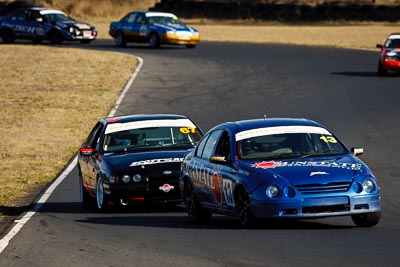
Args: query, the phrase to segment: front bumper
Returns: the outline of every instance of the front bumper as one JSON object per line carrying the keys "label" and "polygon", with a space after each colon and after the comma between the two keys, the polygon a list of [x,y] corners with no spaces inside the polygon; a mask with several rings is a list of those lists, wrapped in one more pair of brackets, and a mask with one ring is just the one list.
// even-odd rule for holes
{"label": "front bumper", "polygon": [[[145,183],[117,184],[104,184],[104,191],[111,201],[112,200],[116,201],[123,200],[124,202],[133,201],[141,202],[164,203],[179,203],[182,201],[179,189],[178,182],[174,183],[163,183],[155,184]],[[168,184],[168,191],[162,186]]]}
{"label": "front bumper", "polygon": [[166,44],[171,44],[190,45],[196,45],[200,40],[200,36],[198,35],[190,35],[192,36],[187,35],[169,34],[165,34],[160,37],[160,39],[161,43]]}
{"label": "front bumper", "polygon": [[398,60],[384,60],[382,63],[383,70],[384,69],[388,71],[400,72],[400,61]]}
{"label": "front bumper", "polygon": [[337,216],[352,215],[364,213],[380,212],[381,208],[381,200],[379,194],[369,194],[367,195],[357,196],[341,195],[320,197],[320,196],[309,197],[299,200],[284,200],[268,201],[251,198],[252,210],[254,217],[259,218],[317,218]]}

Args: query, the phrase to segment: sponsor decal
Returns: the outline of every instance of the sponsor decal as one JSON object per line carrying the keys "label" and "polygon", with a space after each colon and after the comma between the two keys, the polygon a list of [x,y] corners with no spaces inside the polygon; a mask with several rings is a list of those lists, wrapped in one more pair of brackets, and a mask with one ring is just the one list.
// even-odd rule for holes
{"label": "sponsor decal", "polygon": [[[327,161],[295,161],[291,162],[273,161],[264,161],[256,163],[255,163],[250,166],[252,167],[266,169],[280,167],[319,167],[334,168],[338,168],[350,170],[360,170],[362,166],[360,163],[346,163]],[[319,173],[317,174],[321,174],[323,173]]]}
{"label": "sponsor decal", "polygon": [[159,187],[159,191],[160,190],[166,193],[167,193],[175,188],[173,187],[175,186],[173,186],[169,184],[164,184],[164,185]]}
{"label": "sponsor decal", "polygon": [[193,179],[199,182],[205,186],[210,190],[213,195],[213,201],[221,205],[225,205],[234,207],[235,205],[233,195],[233,191],[234,185],[232,181],[228,179],[224,179],[221,173],[221,169],[218,167],[214,169],[208,168],[202,164],[194,162],[189,164],[188,168],[190,174]]}
{"label": "sponsor decal", "polygon": [[158,164],[167,163],[171,163],[182,162],[184,158],[163,158],[159,159],[152,159],[139,161],[133,162],[130,165],[130,167],[147,165]]}
{"label": "sponsor decal", "polygon": [[262,136],[269,135],[279,134],[300,133],[320,134],[323,135],[332,135],[329,131],[323,128],[314,126],[303,126],[299,125],[301,126],[286,126],[268,127],[253,129],[240,132],[235,135],[236,141],[239,141],[245,139]]}
{"label": "sponsor decal", "polygon": [[325,172],[312,172],[311,171],[310,176],[319,175],[329,175],[329,173]]}
{"label": "sponsor decal", "polygon": [[106,130],[105,134],[122,131],[134,129],[139,129],[157,127],[178,127],[190,129],[196,128],[196,127],[193,123],[193,122],[188,119],[177,119],[175,120],[167,119],[165,120],[147,120],[130,122],[122,123],[116,123],[108,124]]}

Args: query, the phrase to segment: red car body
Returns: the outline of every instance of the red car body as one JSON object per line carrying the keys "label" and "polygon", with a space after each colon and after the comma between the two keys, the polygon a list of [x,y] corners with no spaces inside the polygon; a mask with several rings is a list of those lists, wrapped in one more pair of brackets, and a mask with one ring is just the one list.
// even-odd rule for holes
{"label": "red car body", "polygon": [[378,75],[382,76],[387,74],[389,71],[396,72],[400,72],[400,33],[391,33],[386,39],[383,45],[379,44],[376,46],[381,49],[381,51],[378,66]]}

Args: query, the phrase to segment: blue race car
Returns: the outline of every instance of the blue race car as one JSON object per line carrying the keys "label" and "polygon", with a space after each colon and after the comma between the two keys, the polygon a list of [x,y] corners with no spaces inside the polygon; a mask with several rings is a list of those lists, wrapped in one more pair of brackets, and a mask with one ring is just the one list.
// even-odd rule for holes
{"label": "blue race car", "polygon": [[31,7],[27,8],[22,8],[10,13],[4,17],[0,18],[0,35],[4,43],[12,43],[17,39],[24,39],[31,40],[35,43],[40,43],[43,41],[49,41],[54,44],[59,44],[65,41],[78,41],[82,43],[88,43],[96,39],[97,35],[97,30],[91,25],[83,22],[79,22],[68,16],[63,12],[58,10],[42,8],[43,7]]}
{"label": "blue race car", "polygon": [[181,115],[165,114],[150,114],[146,115],[134,115],[101,119],[94,127],[79,151],[78,164],[80,189],[83,208],[91,207],[91,203],[96,203],[96,207],[100,211],[119,204],[126,205],[131,202],[145,202],[178,204],[182,202],[179,186],[180,165],[188,149],[192,149],[203,135],[202,131],[195,123],[185,116]]}
{"label": "blue race car", "polygon": [[200,40],[200,36],[197,30],[186,25],[174,14],[162,12],[151,12],[138,11],[134,12],[130,12],[119,21],[117,22],[111,22],[110,26],[109,33],[115,40],[115,45],[119,47],[125,47],[128,42],[149,43],[150,47],[156,48],[163,44],[184,45],[188,48],[194,48]]}
{"label": "blue race car", "polygon": [[376,225],[380,219],[381,204],[380,191],[377,180],[369,168],[357,156],[363,153],[363,147],[355,147],[350,150],[332,133],[322,125],[306,119],[274,119],[270,118],[223,123],[210,130],[201,140],[194,150],[185,157],[181,167],[180,190],[189,215],[193,221],[208,221],[213,213],[237,216],[242,226],[248,226],[257,218],[317,218],[349,215],[357,226],[368,227]]}

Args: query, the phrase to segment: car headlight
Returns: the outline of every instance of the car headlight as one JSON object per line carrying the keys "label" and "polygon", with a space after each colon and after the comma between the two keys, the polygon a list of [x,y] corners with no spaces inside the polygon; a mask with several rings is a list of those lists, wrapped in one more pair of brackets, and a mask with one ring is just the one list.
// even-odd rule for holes
{"label": "car headlight", "polygon": [[167,31],[166,33],[170,35],[174,35],[177,33],[174,31]]}
{"label": "car headlight", "polygon": [[69,29],[68,29],[70,33],[74,33],[75,29],[74,27],[69,27]]}
{"label": "car headlight", "polygon": [[135,176],[134,174],[132,178],[134,182],[139,182],[143,179],[142,178],[140,174],[135,174]]}
{"label": "car headlight", "polygon": [[123,175],[121,179],[123,181],[121,182],[128,183],[130,180],[130,176],[128,175]]}
{"label": "car headlight", "polygon": [[375,190],[375,184],[370,178],[367,178],[363,181],[362,185],[363,189],[367,192],[369,193]]}
{"label": "car headlight", "polygon": [[274,185],[271,185],[267,187],[266,192],[267,195],[272,198],[277,197],[279,194],[279,189],[278,187]]}

